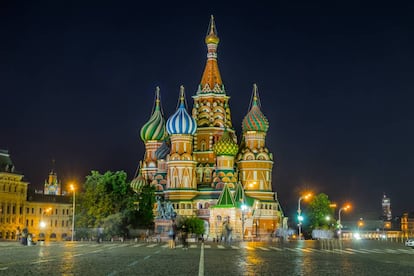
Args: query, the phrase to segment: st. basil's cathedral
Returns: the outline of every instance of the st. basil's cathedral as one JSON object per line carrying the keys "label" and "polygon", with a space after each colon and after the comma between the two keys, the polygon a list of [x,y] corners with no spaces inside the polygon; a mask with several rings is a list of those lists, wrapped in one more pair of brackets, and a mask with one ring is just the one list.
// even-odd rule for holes
{"label": "st. basil's cathedral", "polygon": [[212,15],[205,41],[207,48],[207,60],[201,81],[196,92],[192,97],[194,102],[191,114],[187,109],[184,87],[180,87],[177,111],[166,120],[163,113],[159,87],[155,93],[155,104],[150,118],[141,129],[140,135],[145,145],[145,154],[140,166],[139,174],[130,184],[138,193],[143,185],[153,185],[156,189],[156,195],[161,196],[170,203],[178,216],[196,216],[204,220],[208,236],[212,238],[221,236],[224,225],[231,228],[233,238],[254,237],[263,237],[273,233],[282,226],[283,213],[276,195],[272,188],[273,156],[265,144],[269,123],[262,111],[257,86],[253,84],[253,90],[249,110],[242,122],[242,136],[239,144],[232,122],[229,100],[220,73],[217,60],[217,49],[219,41],[213,16]]}

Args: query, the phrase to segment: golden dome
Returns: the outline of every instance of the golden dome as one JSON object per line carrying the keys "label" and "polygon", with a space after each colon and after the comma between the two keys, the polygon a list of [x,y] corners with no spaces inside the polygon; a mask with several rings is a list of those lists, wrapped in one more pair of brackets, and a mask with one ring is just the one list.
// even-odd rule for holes
{"label": "golden dome", "polygon": [[219,39],[218,36],[215,35],[217,34],[211,33],[207,36],[206,35],[205,42],[207,44],[217,44],[219,43]]}
{"label": "golden dome", "polygon": [[211,15],[211,18],[209,26],[208,34],[205,39],[205,43],[208,44],[217,44],[219,43],[219,39],[216,32],[216,29],[213,15]]}

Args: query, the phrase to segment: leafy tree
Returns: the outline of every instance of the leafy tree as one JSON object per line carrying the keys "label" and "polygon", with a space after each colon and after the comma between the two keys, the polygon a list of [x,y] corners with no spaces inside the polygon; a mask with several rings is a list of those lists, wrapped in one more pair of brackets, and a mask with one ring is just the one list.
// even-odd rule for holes
{"label": "leafy tree", "polygon": [[[108,221],[112,221],[112,224],[117,223],[119,228],[124,229],[117,232],[125,232],[128,220],[127,216],[134,210],[135,194],[127,181],[127,176],[125,172],[121,171],[114,172],[108,171],[103,175],[96,171],[92,171],[90,175],[87,176],[84,185],[84,192],[79,195],[78,207],[77,224],[78,227],[92,228],[101,227],[106,223],[108,226]],[[116,227],[113,224],[111,228]],[[120,219],[114,220],[115,217]]]}
{"label": "leafy tree", "polygon": [[113,236],[123,236],[127,233],[124,232],[123,225],[123,218],[121,213],[117,213],[107,216],[103,221],[104,235],[105,233],[106,238],[109,238]]}
{"label": "leafy tree", "polygon": [[334,214],[333,210],[330,206],[331,202],[326,194],[321,193],[312,198],[307,208],[308,212],[307,210],[310,226],[312,229],[320,229],[318,228],[326,229],[330,228],[330,224],[331,225],[334,218]]}
{"label": "leafy tree", "polygon": [[141,193],[137,196],[138,202],[138,209],[135,213],[133,222],[132,220],[130,225],[143,227],[148,228],[152,228],[154,224],[154,218],[153,209],[155,202],[155,188],[149,185],[145,185],[142,189]]}
{"label": "leafy tree", "polygon": [[204,225],[204,221],[201,219],[197,217],[186,217],[182,216],[184,217],[178,217],[176,222],[177,224],[178,229],[182,229],[181,230],[185,227],[189,233],[194,233],[192,234],[200,235],[204,234],[205,230]]}

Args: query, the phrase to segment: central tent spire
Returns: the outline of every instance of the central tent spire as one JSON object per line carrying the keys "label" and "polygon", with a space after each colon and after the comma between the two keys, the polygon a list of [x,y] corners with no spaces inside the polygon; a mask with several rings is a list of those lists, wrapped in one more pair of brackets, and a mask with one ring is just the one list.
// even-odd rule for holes
{"label": "central tent spire", "polygon": [[204,93],[225,93],[224,86],[220,74],[217,61],[217,48],[220,40],[217,34],[217,31],[213,15],[211,15],[209,26],[205,40],[206,45],[208,50],[207,55],[207,61],[201,81],[197,94]]}

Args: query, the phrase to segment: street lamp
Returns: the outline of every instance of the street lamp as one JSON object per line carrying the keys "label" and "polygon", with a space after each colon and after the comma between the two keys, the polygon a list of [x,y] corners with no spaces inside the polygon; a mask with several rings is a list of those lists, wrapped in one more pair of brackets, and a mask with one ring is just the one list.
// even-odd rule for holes
{"label": "street lamp", "polygon": [[338,212],[338,219],[339,235],[339,239],[341,239],[341,234],[342,236],[341,229],[342,228],[341,221],[341,213],[344,209],[345,211],[347,210],[352,207],[349,204],[345,206],[340,208]]}
{"label": "street lamp", "polygon": [[301,230],[301,226],[303,219],[302,215],[301,217],[301,212],[300,203],[302,199],[307,199],[313,195],[310,193],[309,193],[305,195],[300,197],[298,201],[298,211],[297,209],[298,217],[298,227],[299,239],[302,239],[301,236],[302,235]]}
{"label": "street lamp", "polygon": [[360,218],[358,222],[358,230],[359,232],[360,228],[364,226],[363,218]]}
{"label": "street lamp", "polygon": [[71,239],[73,243],[74,240],[75,224],[75,199],[76,195],[75,188],[73,184],[71,184],[70,187],[71,191],[72,189],[73,195],[73,204],[72,221],[72,235]]}

